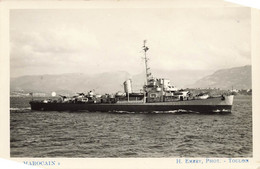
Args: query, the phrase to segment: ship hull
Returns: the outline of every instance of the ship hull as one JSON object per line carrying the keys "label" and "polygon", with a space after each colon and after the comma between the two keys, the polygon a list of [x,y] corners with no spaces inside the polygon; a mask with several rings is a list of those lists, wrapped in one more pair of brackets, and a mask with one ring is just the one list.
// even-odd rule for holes
{"label": "ship hull", "polygon": [[169,112],[173,111],[174,112],[188,112],[211,113],[231,113],[233,101],[233,96],[225,96],[225,99],[218,98],[214,98],[203,100],[190,100],[184,101],[168,102],[152,103],[130,102],[124,103],[104,104],[100,103],[100,104],[76,103],[50,103],[34,102],[30,102],[32,110],[51,111],[75,111],[86,110],[92,112],[100,111],[101,112],[121,111],[130,112],[154,112],[158,111]]}

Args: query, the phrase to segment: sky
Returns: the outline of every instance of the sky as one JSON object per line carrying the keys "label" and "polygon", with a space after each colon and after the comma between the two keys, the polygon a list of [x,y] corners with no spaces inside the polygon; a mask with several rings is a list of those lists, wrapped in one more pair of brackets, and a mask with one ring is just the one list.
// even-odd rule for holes
{"label": "sky", "polygon": [[137,74],[144,71],[143,51],[142,50],[143,40],[147,40],[149,62],[149,66],[153,69],[165,70],[169,71],[174,70],[215,70],[247,65],[251,64],[251,40],[250,36],[251,32],[251,21],[250,8],[242,7],[230,7],[222,8],[151,8],[99,9],[12,9],[10,13],[10,67],[11,77],[16,77],[26,75],[57,74],[70,73],[83,73],[92,74],[115,71],[126,71],[131,74]]}

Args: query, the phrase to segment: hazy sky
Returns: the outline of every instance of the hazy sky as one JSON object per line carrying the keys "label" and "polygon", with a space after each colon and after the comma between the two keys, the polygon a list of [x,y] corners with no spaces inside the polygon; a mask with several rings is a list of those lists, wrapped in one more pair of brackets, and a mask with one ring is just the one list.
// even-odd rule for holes
{"label": "hazy sky", "polygon": [[229,7],[227,8],[195,8],[189,9],[185,8],[167,9],[83,9],[67,10],[61,9],[51,10],[45,9],[39,10],[13,9],[10,13],[10,41],[11,77],[24,75],[43,74],[54,74],[79,72],[92,74],[110,71],[126,71],[132,74],[141,73],[144,69],[143,54],[142,50],[143,40],[146,39],[149,47],[148,55],[150,58],[150,66],[154,69],[174,70],[183,69],[189,69],[214,70],[251,64],[250,23],[251,23],[250,8],[240,7]]}

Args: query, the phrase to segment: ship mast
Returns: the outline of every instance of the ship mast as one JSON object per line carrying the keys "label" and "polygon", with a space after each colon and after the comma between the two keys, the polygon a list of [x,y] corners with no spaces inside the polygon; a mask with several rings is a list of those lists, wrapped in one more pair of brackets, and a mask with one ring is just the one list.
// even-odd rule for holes
{"label": "ship mast", "polygon": [[150,68],[148,66],[148,62],[149,58],[148,60],[146,53],[149,49],[146,45],[146,40],[144,40],[143,51],[144,49],[144,58],[145,62],[146,74],[146,86],[148,83],[148,81],[151,75],[150,71],[149,73]]}

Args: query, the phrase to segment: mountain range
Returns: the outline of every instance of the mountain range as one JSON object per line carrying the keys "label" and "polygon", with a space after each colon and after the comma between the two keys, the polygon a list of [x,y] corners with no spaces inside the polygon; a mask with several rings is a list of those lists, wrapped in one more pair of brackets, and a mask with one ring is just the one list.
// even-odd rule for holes
{"label": "mountain range", "polygon": [[192,83],[191,87],[196,88],[212,88],[231,89],[251,89],[252,87],[252,83],[251,66],[249,65],[245,65],[247,66],[240,67],[236,67],[228,69],[225,69],[219,70],[208,76],[206,76],[203,78],[197,81],[193,84]]}
{"label": "mountain range", "polygon": [[[86,92],[93,90],[98,93],[102,94],[107,93],[112,93],[120,91],[123,91],[123,82],[128,79],[132,79],[134,91],[138,92],[142,87],[144,83],[145,77],[145,72],[136,75],[132,75],[127,72],[123,71],[118,71],[116,72],[108,72],[99,74],[91,75],[83,73],[75,73],[52,75],[39,75],[23,76],[10,79],[10,92],[21,92],[25,93],[34,92],[40,92],[44,93],[49,94],[54,91],[59,94],[68,94],[72,95],[78,92]],[[152,70],[154,77],[166,78],[171,80],[172,84],[176,85],[179,88],[187,88],[185,87],[194,88],[212,88],[231,89],[232,87],[238,89],[250,89],[252,84],[251,71],[251,66],[247,65],[247,66],[219,70],[214,72],[213,70],[208,71],[202,70],[184,70],[174,71]]]}

